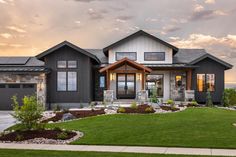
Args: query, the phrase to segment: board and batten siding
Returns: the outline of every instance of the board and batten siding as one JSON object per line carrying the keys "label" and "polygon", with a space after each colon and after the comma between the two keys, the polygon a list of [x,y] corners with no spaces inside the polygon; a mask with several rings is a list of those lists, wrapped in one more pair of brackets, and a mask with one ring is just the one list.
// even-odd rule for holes
{"label": "board and batten siding", "polygon": [[[113,63],[116,62],[116,52],[136,52],[137,54],[137,58],[136,62],[144,64],[172,64],[173,58],[173,54],[172,49],[154,40],[149,37],[142,35],[129,40],[124,43],[117,46],[109,50],[109,63]],[[165,61],[145,61],[144,58],[144,52],[165,52]]]}

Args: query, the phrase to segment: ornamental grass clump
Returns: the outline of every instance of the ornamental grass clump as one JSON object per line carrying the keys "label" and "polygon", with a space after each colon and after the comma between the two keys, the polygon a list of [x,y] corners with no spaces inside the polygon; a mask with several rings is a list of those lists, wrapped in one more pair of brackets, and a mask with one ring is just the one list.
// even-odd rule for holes
{"label": "ornamental grass clump", "polygon": [[133,102],[132,103],[130,107],[133,109],[137,109],[138,107],[136,102],[135,101]]}
{"label": "ornamental grass clump", "polygon": [[25,96],[22,100],[24,105],[20,106],[17,100],[17,96],[13,96],[12,98],[13,102],[13,108],[14,112],[12,115],[15,119],[19,121],[22,129],[27,130],[38,129],[44,127],[44,125],[40,123],[40,119],[42,118],[42,114],[44,110],[43,105],[37,101],[37,99],[35,95],[31,96]]}

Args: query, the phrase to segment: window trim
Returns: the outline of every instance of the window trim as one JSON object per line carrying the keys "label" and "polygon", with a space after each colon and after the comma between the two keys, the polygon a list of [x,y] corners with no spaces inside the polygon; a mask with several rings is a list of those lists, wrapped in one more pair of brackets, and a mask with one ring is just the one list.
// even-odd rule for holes
{"label": "window trim", "polygon": [[207,73],[206,76],[206,91],[208,91],[207,82],[208,82],[207,75],[214,75],[214,85],[213,83],[214,87],[214,90],[209,92],[215,92],[216,90],[216,86],[215,88],[216,82],[216,78],[214,73]]}
{"label": "window trim", "polygon": [[[117,56],[119,53],[132,53],[135,54],[135,60],[132,60],[132,61],[137,61],[137,52],[116,52],[116,54],[115,54],[115,59],[116,61],[120,61],[117,59]],[[123,58],[122,58],[123,59]],[[121,59],[120,60],[121,60]],[[130,60],[131,60],[131,59]]]}
{"label": "window trim", "polygon": [[[100,75],[99,78],[99,88],[106,88],[106,79],[104,75]],[[105,78],[104,79],[104,86],[101,86],[101,77]]]}
{"label": "window trim", "polygon": [[[67,92],[67,71],[57,71],[57,72],[56,76],[57,74],[56,79],[56,91],[59,92]],[[66,89],[64,90],[59,90],[58,87],[58,81],[59,83],[58,78],[58,73],[61,72],[65,72],[66,74]]]}
{"label": "window trim", "polygon": [[[144,61],[165,61],[166,59],[166,53],[164,52],[144,52]],[[154,60],[147,59],[147,56],[145,55],[150,54],[152,53],[159,54],[164,54],[164,59],[162,60],[158,60],[152,59]]]}

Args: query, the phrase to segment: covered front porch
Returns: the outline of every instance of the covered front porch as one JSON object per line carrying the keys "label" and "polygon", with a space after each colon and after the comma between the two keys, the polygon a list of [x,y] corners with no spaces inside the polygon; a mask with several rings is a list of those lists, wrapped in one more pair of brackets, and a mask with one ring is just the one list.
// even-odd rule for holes
{"label": "covered front porch", "polygon": [[134,99],[137,97],[137,93],[140,91],[145,90],[146,76],[148,74],[152,71],[151,69],[143,65],[137,63],[127,58],[118,61],[108,66],[101,69],[100,69],[99,73],[105,73],[106,77],[106,84],[107,90],[111,90],[113,91],[114,99]]}
{"label": "covered front porch", "polygon": [[106,76],[106,91],[109,91],[111,96],[113,100],[120,99],[139,99],[140,95],[144,97],[145,94],[147,99],[149,95],[149,98],[155,92],[156,97],[161,99],[164,101],[171,99],[177,101],[185,101],[185,91],[191,91],[192,87],[192,71],[193,67],[184,66],[180,65],[157,65],[153,66],[140,64],[127,58],[123,58],[125,59],[120,60],[101,69],[98,71]]}

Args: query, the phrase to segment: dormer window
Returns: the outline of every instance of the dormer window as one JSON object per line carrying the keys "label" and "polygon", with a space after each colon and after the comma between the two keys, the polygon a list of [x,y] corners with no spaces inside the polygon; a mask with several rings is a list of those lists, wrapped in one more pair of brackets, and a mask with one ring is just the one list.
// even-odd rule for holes
{"label": "dormer window", "polygon": [[144,52],[144,60],[147,61],[165,61],[165,52]]}
{"label": "dormer window", "polygon": [[116,52],[116,59],[117,61],[123,59],[123,58],[127,58],[134,61],[137,60],[137,56],[136,52]]}

